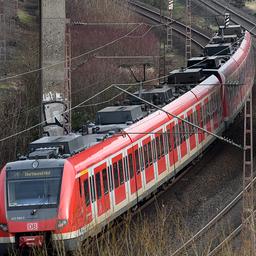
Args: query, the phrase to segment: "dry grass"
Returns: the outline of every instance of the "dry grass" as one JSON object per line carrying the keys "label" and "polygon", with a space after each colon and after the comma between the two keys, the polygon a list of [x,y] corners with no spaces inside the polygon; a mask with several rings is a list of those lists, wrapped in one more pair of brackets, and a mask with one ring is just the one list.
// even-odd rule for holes
{"label": "dry grass", "polygon": [[251,10],[256,12],[256,3],[253,1],[254,2],[250,1],[249,2],[247,1],[245,5],[247,8]]}
{"label": "dry grass", "polygon": [[[156,206],[156,216],[146,217],[139,212],[133,219],[130,214],[126,214],[121,223],[111,226],[101,235],[84,241],[83,243],[72,255],[77,256],[81,256],[85,255],[90,256],[131,256],[135,255],[142,256],[159,256],[172,255],[176,249],[180,247],[193,235],[184,222],[181,214],[175,213],[171,210],[163,206]],[[209,254],[211,250],[217,246],[218,242],[223,240],[227,233],[232,232],[228,228],[228,223],[222,227],[218,227],[218,231],[214,228],[204,236],[200,242],[195,241],[178,255],[196,255],[201,256]],[[220,251],[218,255],[229,256],[236,256],[249,255],[247,250],[240,249],[240,238],[236,237],[232,245],[228,244]],[[31,250],[29,256],[46,256],[50,255],[63,256],[70,255],[64,249],[63,243],[61,241],[56,247],[55,251],[47,252],[47,248]],[[11,253],[12,256],[17,254]]]}

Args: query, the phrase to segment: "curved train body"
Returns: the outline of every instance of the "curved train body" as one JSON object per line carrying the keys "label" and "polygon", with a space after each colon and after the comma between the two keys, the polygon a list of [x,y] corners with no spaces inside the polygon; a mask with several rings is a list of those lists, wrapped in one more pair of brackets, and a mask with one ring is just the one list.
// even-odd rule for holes
{"label": "curved train body", "polygon": [[[71,151],[72,147],[86,140],[87,136],[71,135],[56,138],[44,137],[30,144],[31,155],[28,159],[9,163],[2,170],[0,176],[0,253],[13,246],[17,247],[41,245],[50,239],[54,241],[63,240],[67,249],[74,249],[80,241],[99,232],[105,225],[147,197],[163,184],[172,178],[195,158],[209,145],[214,141],[213,137],[161,111],[157,110],[124,129],[122,135],[116,134],[96,143],[92,143],[85,149]],[[253,86],[255,66],[251,35],[247,32],[241,34],[237,40],[232,42],[229,47],[230,53],[221,55],[220,51],[214,54],[208,53],[211,57],[218,55],[220,60],[218,68],[207,68],[199,67],[200,63],[195,61],[193,67],[188,67],[184,72],[197,69],[204,73],[204,79],[189,89],[182,95],[163,107],[166,111],[187,120],[216,134],[221,134],[242,108]],[[44,157],[35,156],[38,150],[44,149]],[[51,151],[57,149],[59,157],[51,157]],[[59,152],[71,152],[70,156]],[[207,52],[212,47],[212,42],[206,50]]]}

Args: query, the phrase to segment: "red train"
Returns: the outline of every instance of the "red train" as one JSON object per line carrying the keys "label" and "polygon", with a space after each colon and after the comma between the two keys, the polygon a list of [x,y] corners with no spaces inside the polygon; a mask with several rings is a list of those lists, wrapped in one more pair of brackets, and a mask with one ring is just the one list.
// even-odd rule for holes
{"label": "red train", "polygon": [[[168,181],[202,152],[215,138],[181,121],[171,117],[160,110],[149,109],[133,101],[133,105],[108,108],[98,112],[97,119],[98,124],[85,126],[82,135],[76,134],[59,137],[44,137],[30,144],[27,158],[9,163],[2,169],[0,176],[0,255],[10,248],[40,246],[49,241],[63,240],[67,250],[73,250],[84,239],[101,231],[105,225],[147,197],[163,184]],[[247,32],[243,32],[239,26],[231,26],[227,28],[220,28],[220,31],[205,48],[204,56],[189,59],[187,69],[176,70],[170,73],[167,86],[136,92],[142,97],[158,105],[165,104],[163,109],[217,134],[221,134],[240,111],[253,86],[255,67],[251,35]],[[114,132],[122,130],[122,136]],[[114,115],[115,122],[111,121]]]}

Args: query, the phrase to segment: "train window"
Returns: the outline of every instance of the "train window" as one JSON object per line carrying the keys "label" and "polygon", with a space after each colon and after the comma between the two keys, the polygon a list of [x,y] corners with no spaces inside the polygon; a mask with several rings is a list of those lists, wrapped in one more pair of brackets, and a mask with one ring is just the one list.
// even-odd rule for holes
{"label": "train window", "polygon": [[148,145],[148,148],[149,162],[151,166],[153,162],[152,151],[152,146],[150,141],[147,145]]}
{"label": "train window", "polygon": [[145,167],[143,155],[143,150],[141,146],[139,149],[140,164],[142,171],[143,171]]}
{"label": "train window", "polygon": [[102,196],[101,190],[101,186],[100,173],[97,173],[95,177],[96,177],[96,185],[97,199],[100,199]]}
{"label": "train window", "polygon": [[174,146],[175,149],[177,146],[177,138],[176,129],[176,125],[175,125],[172,130],[173,130]]}
{"label": "train window", "polygon": [[135,160],[136,172],[139,173],[140,171],[139,161],[139,157],[138,150],[135,150]]}
{"label": "train window", "polygon": [[113,178],[112,169],[112,165],[108,167],[108,172],[109,184],[109,188],[111,192],[113,189]]}
{"label": "train window", "polygon": [[168,154],[168,135],[166,131],[163,135],[164,145],[164,155]]}
{"label": "train window", "polygon": [[129,163],[130,177],[131,178],[135,177],[134,176],[133,160],[132,154],[129,154],[128,157]]}
{"label": "train window", "polygon": [[156,146],[157,158],[160,159],[161,157],[161,153],[160,140],[158,136],[157,136],[155,140]]}
{"label": "train window", "polygon": [[164,146],[163,134],[161,134],[159,140],[161,148],[161,156],[164,156],[165,155]]}
{"label": "train window", "polygon": [[171,135],[171,130],[169,129],[167,129],[167,138],[169,151],[173,150],[172,149]]}
{"label": "train window", "polygon": [[147,144],[143,146],[144,155],[145,163],[145,167],[147,168],[149,164],[148,153],[148,149]]}
{"label": "train window", "polygon": [[123,184],[124,182],[124,177],[123,168],[123,164],[122,159],[118,161],[119,172],[120,184]]}
{"label": "train window", "polygon": [[199,115],[199,121],[201,128],[204,128],[204,124],[203,113],[203,107],[201,106],[198,113]]}
{"label": "train window", "polygon": [[153,156],[153,160],[155,163],[157,159],[156,146],[156,142],[154,138],[152,141],[152,150]]}
{"label": "train window", "polygon": [[[187,124],[189,136],[190,137],[194,132],[193,126],[189,124]],[[193,120],[193,113],[188,116],[188,120],[190,123],[194,123]]]}
{"label": "train window", "polygon": [[180,144],[182,144],[183,140],[184,136],[183,138],[184,134],[184,126],[182,120],[181,123],[179,125],[179,132]]}
{"label": "train window", "polygon": [[[198,125],[197,118],[197,112],[194,111],[192,114],[193,124]],[[196,133],[197,131],[197,129],[194,125],[191,130],[192,130],[192,133]]]}
{"label": "train window", "polygon": [[[188,126],[186,122],[183,122],[183,127],[184,131],[183,138],[184,141],[187,139],[189,134],[188,133]],[[186,120],[187,120],[187,118],[183,118]]]}
{"label": "train window", "polygon": [[95,197],[94,183],[93,180],[94,182],[94,176],[93,176],[91,177],[90,178],[90,182],[91,194],[92,202],[95,202],[96,195]]}
{"label": "train window", "polygon": [[90,201],[89,188],[88,180],[87,178],[84,182],[84,188],[85,200],[86,206],[90,205]]}
{"label": "train window", "polygon": [[80,197],[82,197],[82,191],[81,178],[79,176],[79,182],[78,180],[79,184],[79,189]]}
{"label": "train window", "polygon": [[104,169],[102,170],[103,184],[104,194],[107,194],[108,192],[108,184],[107,177],[107,173],[106,169]]}
{"label": "train window", "polygon": [[124,167],[125,181],[128,181],[129,180],[128,169],[128,157],[127,156],[123,158]]}
{"label": "train window", "polygon": [[118,174],[118,169],[116,161],[114,164],[113,162],[113,166],[114,178],[114,183],[116,189],[119,185]]}

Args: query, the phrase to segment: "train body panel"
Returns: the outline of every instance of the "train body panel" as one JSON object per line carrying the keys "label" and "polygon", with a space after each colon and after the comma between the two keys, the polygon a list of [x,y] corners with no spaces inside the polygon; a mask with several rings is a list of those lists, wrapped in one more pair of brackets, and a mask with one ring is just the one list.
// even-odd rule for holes
{"label": "train body panel", "polygon": [[[0,199],[2,203],[0,210],[0,251],[12,246],[29,246],[27,237],[33,237],[35,245],[47,238],[39,235],[40,231],[48,235],[54,241],[63,240],[67,249],[74,249],[85,238],[98,233],[110,222],[156,191],[160,186],[176,175],[214,141],[214,137],[174,117],[177,116],[213,133],[220,134],[225,130],[225,123],[231,122],[243,105],[253,84],[254,74],[254,59],[250,34],[246,32],[242,41],[236,50],[221,67],[213,71],[211,75],[199,82],[185,93],[163,107],[168,114],[158,110],[124,129],[119,133],[85,149],[79,150],[65,159],[39,159],[20,161],[7,164],[0,174]],[[28,195],[28,187],[33,190],[32,197]]]}

